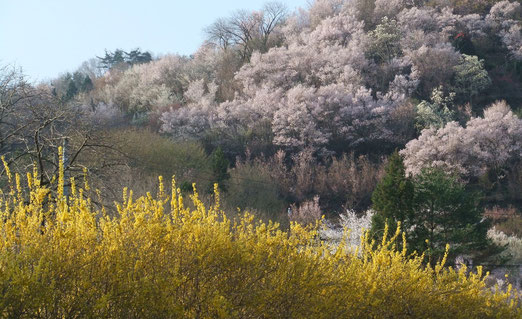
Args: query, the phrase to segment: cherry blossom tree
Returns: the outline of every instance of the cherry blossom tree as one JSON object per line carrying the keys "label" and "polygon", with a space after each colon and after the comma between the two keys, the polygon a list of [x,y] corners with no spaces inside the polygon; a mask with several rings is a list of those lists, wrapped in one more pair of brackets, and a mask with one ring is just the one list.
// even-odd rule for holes
{"label": "cherry blossom tree", "polygon": [[488,27],[500,37],[503,43],[515,59],[522,60],[522,36],[521,32],[522,6],[519,2],[512,2],[504,0],[497,3],[491,8],[489,14],[485,17],[485,21]]}
{"label": "cherry blossom tree", "polygon": [[[417,112],[417,121],[422,128],[434,124],[444,130],[447,122],[454,119],[455,108],[450,105],[452,96],[443,96],[440,90],[433,94],[441,85],[460,95],[456,103],[470,101],[491,83],[482,59],[461,53],[453,40],[459,33],[472,40],[483,39],[488,32],[498,34],[515,56],[518,49],[517,5],[504,0],[493,7],[487,17],[471,12],[462,15],[441,4],[426,6],[416,1],[316,0],[306,9],[302,9],[277,22],[279,26],[275,32],[282,37],[280,45],[250,51],[248,62],[233,58],[242,47],[229,38],[218,36],[213,39],[214,45],[205,45],[195,57],[170,73],[181,87],[182,106],[173,108],[162,116],[164,133],[201,136],[208,128],[234,132],[244,132],[260,123],[266,126],[266,131],[275,145],[298,151],[309,146],[319,153],[329,153],[339,145],[344,145],[344,151],[372,142],[379,143],[392,141],[398,131],[396,119],[411,98],[424,101],[411,109]],[[226,19],[213,25],[216,32],[221,28],[230,28],[232,21]],[[250,13],[237,20],[246,23],[255,17]],[[217,87],[215,94],[209,91],[210,82]]]}
{"label": "cherry blossom tree", "polygon": [[194,138],[201,137],[204,132],[214,126],[217,116],[217,106],[216,99],[217,85],[213,83],[206,84],[203,79],[190,83],[183,98],[189,103],[185,106],[180,108],[172,109],[170,111],[163,113],[160,119],[162,123],[161,130],[172,134],[177,137],[186,138]]}
{"label": "cherry blossom tree", "polygon": [[438,129],[434,127],[423,130],[419,138],[409,142],[401,153],[404,157],[404,161],[408,173],[417,174],[425,167],[440,167],[457,173],[464,178],[478,177],[484,174],[488,169],[502,167],[510,160],[519,158],[522,154],[522,121],[513,113],[505,102],[497,102],[484,111],[484,117],[472,118],[464,128],[455,122],[450,122],[442,128]]}
{"label": "cherry blossom tree", "polygon": [[443,43],[432,46],[421,45],[421,47],[415,50],[407,50],[406,55],[411,59],[413,67],[420,82],[419,89],[423,96],[431,94],[432,91],[441,85],[448,84],[455,72],[454,68],[457,66],[460,58],[460,54],[456,52],[454,48],[448,43]]}

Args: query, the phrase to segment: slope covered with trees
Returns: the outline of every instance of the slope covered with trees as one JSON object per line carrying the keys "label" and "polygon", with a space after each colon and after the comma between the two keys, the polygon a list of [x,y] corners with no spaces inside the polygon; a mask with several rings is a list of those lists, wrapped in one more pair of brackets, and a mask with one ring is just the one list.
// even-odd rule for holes
{"label": "slope covered with trees", "polygon": [[[488,269],[511,273],[511,280],[522,286],[518,249],[522,234],[522,28],[522,2],[513,0],[314,0],[308,7],[291,12],[281,3],[271,2],[256,11],[237,11],[212,23],[205,29],[206,41],[189,57],[172,54],[158,56],[138,48],[130,50],[115,49],[83,63],[79,69],[38,85],[30,85],[18,70],[6,66],[0,70],[0,151],[13,171],[23,173],[37,167],[40,185],[56,192],[59,167],[64,164],[64,194],[73,193],[73,183],[87,172],[93,186],[83,190],[96,208],[116,217],[119,211],[111,204],[121,198],[121,189],[130,185],[136,194],[144,195],[158,184],[157,175],[176,176],[180,193],[191,193],[193,182],[197,183],[202,202],[212,202],[214,183],[219,183],[222,204],[228,219],[238,218],[237,210],[248,210],[259,219],[279,222],[283,231],[289,231],[291,221],[310,226],[323,216],[327,218],[317,236],[336,245],[354,242],[342,237],[341,227],[371,228],[371,238],[381,238],[386,224],[391,229],[400,221],[410,250],[426,256],[423,262],[434,265],[443,259],[447,242],[451,244],[446,264],[457,266],[464,260],[481,261]],[[10,192],[6,168],[0,171],[0,187]],[[62,165],[57,157],[58,147],[65,148]]]}

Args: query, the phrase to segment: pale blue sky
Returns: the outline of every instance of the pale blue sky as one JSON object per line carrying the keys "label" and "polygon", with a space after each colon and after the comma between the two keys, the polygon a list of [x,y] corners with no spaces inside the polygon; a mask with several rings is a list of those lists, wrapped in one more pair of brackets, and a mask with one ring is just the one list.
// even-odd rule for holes
{"label": "pale blue sky", "polygon": [[[125,0],[0,0],[0,65],[17,64],[32,81],[46,80],[68,71],[73,71],[84,61],[104,53],[104,49],[113,50],[117,48],[128,50],[138,47],[150,51],[155,55],[169,53],[192,54],[199,46],[204,38],[203,29],[219,17],[225,17],[237,9],[246,9],[253,10],[261,8],[267,0],[220,0],[216,1],[206,0],[145,0],[141,1]],[[298,7],[307,7],[307,0],[279,0],[292,11]]]}

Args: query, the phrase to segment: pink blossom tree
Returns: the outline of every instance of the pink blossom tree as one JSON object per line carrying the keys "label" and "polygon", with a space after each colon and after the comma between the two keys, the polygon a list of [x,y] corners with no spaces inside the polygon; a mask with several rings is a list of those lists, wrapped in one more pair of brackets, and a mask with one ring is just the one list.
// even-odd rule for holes
{"label": "pink blossom tree", "polygon": [[463,178],[476,177],[483,175],[488,169],[501,167],[510,160],[519,158],[522,154],[522,121],[513,113],[505,102],[497,102],[484,111],[484,117],[472,118],[464,128],[454,121],[439,129],[433,127],[423,130],[419,138],[409,142],[401,153],[404,157],[404,162],[408,173],[417,174],[425,167],[440,167],[460,174]]}

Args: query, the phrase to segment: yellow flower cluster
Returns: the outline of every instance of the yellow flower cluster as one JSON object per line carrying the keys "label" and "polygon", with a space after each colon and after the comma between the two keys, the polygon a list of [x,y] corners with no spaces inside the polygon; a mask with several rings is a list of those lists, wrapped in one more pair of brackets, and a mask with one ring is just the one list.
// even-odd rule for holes
{"label": "yellow flower cluster", "polygon": [[95,209],[85,194],[86,183],[79,189],[72,180],[70,190],[65,195],[63,171],[57,179],[59,184],[56,194],[38,184],[38,174],[33,172],[24,183],[19,176],[8,176],[14,184],[1,196],[0,211],[0,317],[11,318],[336,318],[522,318],[517,291],[496,292],[486,289],[480,267],[477,273],[443,267],[444,261],[433,268],[423,265],[421,256],[406,256],[406,251],[396,247],[402,236],[399,230],[391,236],[385,235],[382,243],[371,243],[366,237],[356,253],[342,246],[334,252],[317,238],[317,226],[304,227],[293,223],[288,231],[281,230],[277,224],[257,222],[251,214],[245,214],[234,221],[227,218],[219,206],[219,195],[216,188],[215,204],[209,208],[201,202],[195,190],[189,205],[185,203],[173,180],[172,193],[167,195],[161,179],[158,195],[134,199],[131,191],[124,190],[122,203],[117,204],[117,215],[111,217],[102,209]]}

